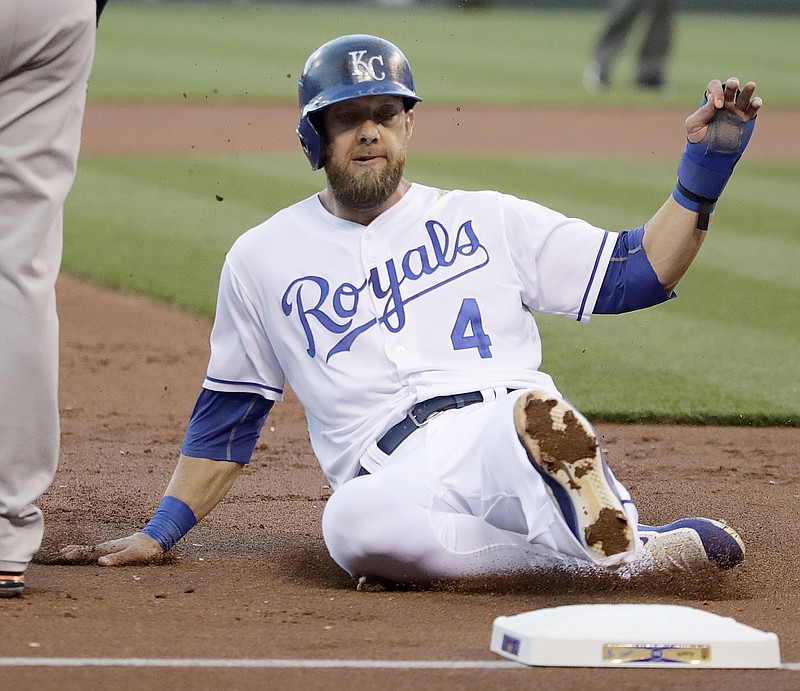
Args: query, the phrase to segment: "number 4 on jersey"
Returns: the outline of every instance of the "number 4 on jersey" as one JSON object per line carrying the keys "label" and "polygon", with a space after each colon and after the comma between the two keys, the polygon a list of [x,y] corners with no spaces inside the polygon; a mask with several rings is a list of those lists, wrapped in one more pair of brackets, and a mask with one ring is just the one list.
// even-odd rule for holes
{"label": "number 4 on jersey", "polygon": [[462,303],[451,334],[452,347],[457,350],[476,348],[481,358],[491,358],[492,354],[489,347],[492,343],[490,338],[485,332],[482,325],[481,315],[477,301],[473,298],[465,298]]}

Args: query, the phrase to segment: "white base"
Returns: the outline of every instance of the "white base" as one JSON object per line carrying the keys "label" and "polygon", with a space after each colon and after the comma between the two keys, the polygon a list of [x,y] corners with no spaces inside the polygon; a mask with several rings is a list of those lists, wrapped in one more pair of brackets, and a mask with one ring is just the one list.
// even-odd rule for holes
{"label": "white base", "polygon": [[743,668],[776,668],[781,666],[778,636],[742,624],[730,618],[687,607],[667,605],[627,604],[601,604],[565,606],[532,611],[512,616],[498,616],[494,622],[490,649],[495,653],[527,665],[576,667]]}

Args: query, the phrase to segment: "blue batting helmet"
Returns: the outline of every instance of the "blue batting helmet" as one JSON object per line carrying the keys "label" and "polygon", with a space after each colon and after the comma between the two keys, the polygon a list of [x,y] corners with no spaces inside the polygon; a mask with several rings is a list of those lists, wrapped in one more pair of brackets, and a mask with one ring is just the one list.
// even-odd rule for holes
{"label": "blue batting helmet", "polygon": [[395,95],[404,98],[406,109],[411,109],[421,99],[416,95],[410,64],[399,48],[386,40],[372,35],[356,34],[341,37],[327,42],[312,53],[306,63],[298,85],[300,116],[297,132],[304,151],[314,171],[324,166],[324,148],[318,124],[313,116],[330,105],[355,98],[374,95]]}

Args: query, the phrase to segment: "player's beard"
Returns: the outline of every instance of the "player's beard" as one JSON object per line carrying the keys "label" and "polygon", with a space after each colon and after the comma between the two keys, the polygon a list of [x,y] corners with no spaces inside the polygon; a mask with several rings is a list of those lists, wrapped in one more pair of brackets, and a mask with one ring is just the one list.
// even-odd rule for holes
{"label": "player's beard", "polygon": [[398,187],[403,175],[406,158],[405,151],[400,149],[391,158],[387,158],[387,164],[383,170],[366,170],[357,175],[350,174],[346,168],[339,165],[329,156],[326,163],[325,168],[328,185],[337,203],[346,208],[361,210],[367,210],[379,207],[386,202]]}

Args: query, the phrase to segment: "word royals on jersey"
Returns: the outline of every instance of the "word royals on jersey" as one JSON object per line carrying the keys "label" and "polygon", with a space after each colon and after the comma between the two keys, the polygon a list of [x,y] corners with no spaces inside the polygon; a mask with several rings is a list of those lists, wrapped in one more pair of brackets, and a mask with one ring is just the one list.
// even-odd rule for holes
{"label": "word royals on jersey", "polygon": [[[453,233],[440,221],[430,220],[425,223],[428,243],[407,250],[398,263],[394,258],[388,259],[382,267],[375,267],[370,270],[367,279],[360,283],[343,282],[332,289],[329,281],[322,276],[307,275],[292,281],[284,293],[281,302],[284,314],[298,317],[308,342],[307,354],[312,358],[316,356],[314,323],[332,333],[342,334],[342,338],[328,352],[325,359],[329,360],[334,354],[349,350],[356,338],[370,328],[382,323],[392,332],[400,332],[406,324],[406,304],[485,266],[489,261],[488,251],[480,241],[471,220],[463,221]],[[378,302],[383,304],[378,317],[369,319],[360,324],[354,324],[354,319],[358,313],[362,294],[367,288]],[[435,276],[434,280],[417,285],[422,278]]]}

